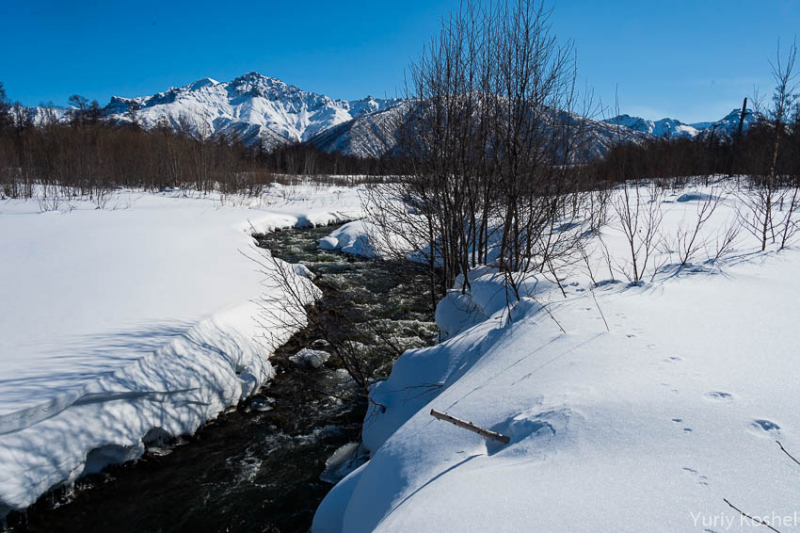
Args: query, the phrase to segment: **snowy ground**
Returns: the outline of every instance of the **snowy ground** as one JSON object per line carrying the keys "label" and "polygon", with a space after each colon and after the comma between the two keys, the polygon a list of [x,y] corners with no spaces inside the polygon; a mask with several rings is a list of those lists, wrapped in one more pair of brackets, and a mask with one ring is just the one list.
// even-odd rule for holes
{"label": "snowy ground", "polygon": [[[588,272],[576,266],[564,280],[566,299],[550,279],[530,279],[529,294],[509,313],[504,307],[503,290],[490,268],[473,272],[472,294],[448,296],[439,306],[436,319],[452,338],[434,347],[406,352],[396,363],[390,377],[373,390],[374,399],[388,407],[384,414],[373,406],[364,424],[364,443],[372,455],[369,461],[339,483],[321,505],[314,520],[314,532],[423,531],[707,531],[767,531],[730,508],[723,498],[755,517],[765,517],[781,532],[800,530],[800,467],[778,448],[776,440],[800,458],[800,421],[797,325],[800,321],[800,250],[757,252],[756,238],[743,232],[722,262],[705,262],[742,201],[728,194],[704,229],[702,238],[707,244],[687,269],[669,267],[669,253],[661,253],[656,264],[664,263],[664,271],[639,287],[620,281],[627,244],[613,219],[602,235],[615,264],[614,283],[597,241],[592,244],[590,261],[597,284],[593,298]],[[662,200],[663,235],[675,237],[680,226],[688,227],[704,197],[676,191]],[[431,407],[512,437],[509,446],[498,445],[430,416]]]}
{"label": "snowy ground", "polygon": [[158,194],[118,192],[99,210],[87,198],[60,202],[57,211],[43,212],[39,201],[0,200],[0,433],[0,511],[27,506],[50,487],[113,462],[141,455],[144,435],[157,436],[161,429],[173,435],[189,433],[263,384],[272,372],[267,356],[293,332],[275,328],[266,335],[256,322],[259,313],[258,296],[278,291],[241,252],[256,254],[251,232],[298,225],[325,224],[362,216],[356,189],[306,186],[274,187],[258,199],[174,191]]}

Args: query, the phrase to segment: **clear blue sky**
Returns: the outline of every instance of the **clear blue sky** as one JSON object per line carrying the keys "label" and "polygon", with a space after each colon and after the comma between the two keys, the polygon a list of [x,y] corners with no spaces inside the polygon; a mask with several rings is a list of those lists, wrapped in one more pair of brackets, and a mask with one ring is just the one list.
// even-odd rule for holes
{"label": "clear blue sky", "polygon": [[[63,106],[70,94],[79,93],[105,104],[112,95],[137,96],[155,93],[208,76],[225,82],[252,69],[309,90],[348,100],[365,96],[394,96],[402,87],[403,68],[418,55],[427,39],[437,30],[440,18],[458,7],[458,0],[330,1],[159,1],[155,2],[0,0],[0,77],[10,98],[31,106],[48,100]],[[753,92],[754,83],[768,93],[769,73],[768,59],[774,56],[778,37],[788,46],[800,28],[800,0],[624,0],[620,1],[552,0],[554,29],[560,39],[574,39],[579,55],[579,75],[607,105],[613,104],[617,85],[621,111],[654,119],[669,116],[690,122],[720,118]]]}

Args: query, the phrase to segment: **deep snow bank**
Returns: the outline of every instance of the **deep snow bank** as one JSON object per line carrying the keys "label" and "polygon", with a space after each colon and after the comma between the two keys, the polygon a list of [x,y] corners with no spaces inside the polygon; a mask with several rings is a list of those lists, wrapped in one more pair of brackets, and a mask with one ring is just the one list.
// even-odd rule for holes
{"label": "deep snow bank", "polygon": [[[474,273],[475,294],[453,294],[440,303],[437,319],[452,336],[437,346],[406,352],[396,363],[389,378],[374,388],[373,398],[387,408],[385,413],[372,406],[364,424],[364,440],[372,459],[338,484],[318,508],[313,532],[424,531],[749,531],[756,527],[726,505],[723,497],[754,515],[783,521],[781,531],[791,531],[800,495],[797,466],[781,452],[774,440],[800,453],[796,327],[800,314],[800,251],[791,250],[763,255],[738,252],[721,269],[700,259],[691,268],[667,269],[656,280],[641,287],[611,282],[596,269],[595,303],[586,273],[574,272],[563,281],[566,298],[551,283],[529,284],[530,294],[509,311],[490,295],[504,293],[488,268]],[[511,444],[503,447],[429,416],[432,407],[510,436]],[[697,193],[676,203],[677,193],[665,202],[664,231],[673,232],[704,197]],[[708,231],[712,236],[736,210],[735,200],[725,200]],[[616,257],[624,257],[625,244],[610,226],[606,231],[606,245]]]}
{"label": "deep snow bank", "polygon": [[[95,210],[89,201],[70,199],[72,211],[41,213],[36,201],[5,201],[0,204],[0,390],[0,513],[11,508],[24,508],[52,486],[113,462],[137,458],[144,449],[143,438],[159,429],[174,435],[194,432],[203,423],[258,389],[271,376],[270,354],[294,332],[273,320],[275,313],[290,312],[278,303],[282,289],[259,273],[255,264],[241,254],[257,255],[250,233],[282,227],[339,222],[361,215],[355,190],[305,187],[288,191],[279,186],[257,199],[195,195],[179,191],[163,194],[119,193],[107,204],[120,209]],[[311,283],[296,275],[295,283]],[[269,300],[253,302],[263,294]]]}

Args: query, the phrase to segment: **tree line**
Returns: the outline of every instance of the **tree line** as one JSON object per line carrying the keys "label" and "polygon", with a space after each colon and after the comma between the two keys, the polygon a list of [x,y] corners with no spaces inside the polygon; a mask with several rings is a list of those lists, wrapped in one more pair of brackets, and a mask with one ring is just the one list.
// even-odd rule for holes
{"label": "tree line", "polygon": [[[730,140],[710,137],[692,138],[656,138],[639,143],[615,144],[606,157],[593,163],[592,170],[599,179],[620,183],[624,181],[637,179],[721,175],[759,176],[768,173],[774,153],[774,144],[777,131],[775,121],[762,120],[755,123],[737,139]],[[800,111],[796,106],[792,113],[781,124],[783,142],[777,154],[775,173],[783,180],[797,178],[800,174]]]}

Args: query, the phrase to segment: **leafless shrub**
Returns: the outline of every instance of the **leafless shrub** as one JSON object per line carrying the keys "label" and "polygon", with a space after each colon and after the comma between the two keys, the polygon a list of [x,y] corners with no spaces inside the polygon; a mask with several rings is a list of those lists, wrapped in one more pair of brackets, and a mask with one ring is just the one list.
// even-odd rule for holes
{"label": "leafless shrub", "polygon": [[662,265],[653,263],[653,257],[663,240],[660,230],[663,218],[662,205],[663,189],[656,183],[651,181],[646,185],[624,183],[612,202],[613,208],[616,214],[619,228],[625,237],[629,254],[627,259],[618,264],[620,272],[632,283],[640,283],[650,270],[651,279],[655,277]]}
{"label": "leafless shrub", "polygon": [[781,196],[779,204],[779,211],[782,215],[778,222],[780,245],[779,249],[783,250],[793,241],[795,236],[800,228],[799,222],[796,216],[800,208],[800,184],[796,183],[790,189],[784,190]]}
{"label": "leafless shrub", "polygon": [[680,267],[685,267],[695,256],[700,249],[705,247],[705,242],[701,236],[701,231],[716,210],[721,200],[722,191],[720,187],[712,187],[708,193],[705,193],[697,203],[694,217],[686,227],[682,224],[678,227],[675,239]]}
{"label": "leafless shrub", "polygon": [[739,217],[737,215],[725,228],[724,230],[716,235],[713,251],[713,255],[711,255],[710,260],[712,263],[716,263],[723,259],[726,255],[730,254],[737,239],[742,229]]}

